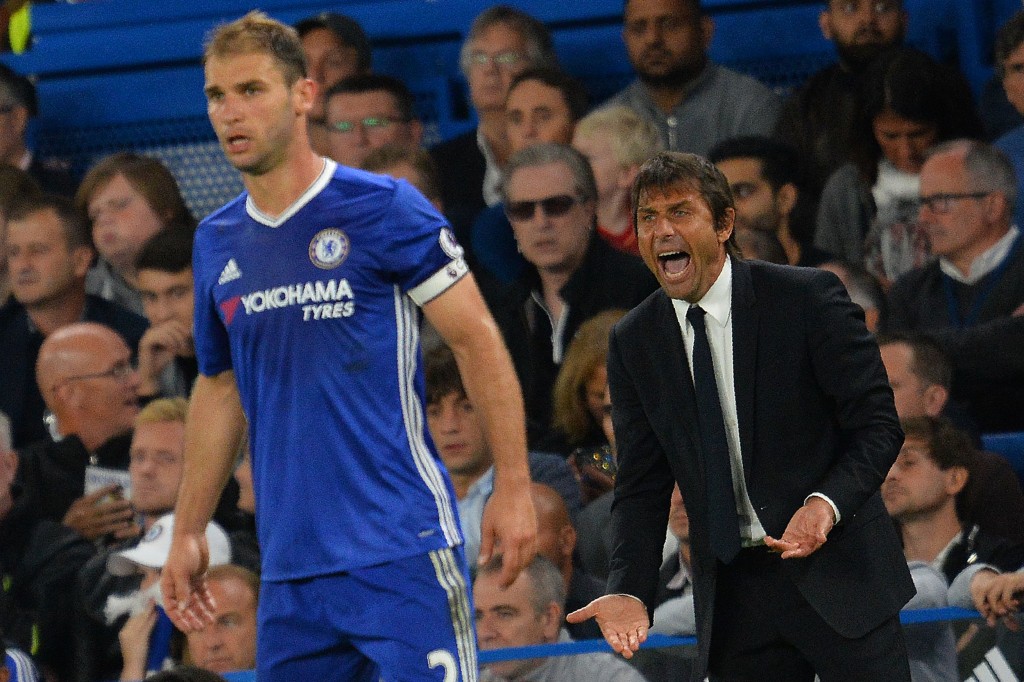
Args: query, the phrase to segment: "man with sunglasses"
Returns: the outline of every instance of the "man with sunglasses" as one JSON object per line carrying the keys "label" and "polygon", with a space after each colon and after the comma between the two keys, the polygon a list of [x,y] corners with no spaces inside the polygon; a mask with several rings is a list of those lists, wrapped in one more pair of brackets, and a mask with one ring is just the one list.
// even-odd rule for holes
{"label": "man with sunglasses", "polygon": [[920,221],[930,239],[935,260],[898,278],[890,291],[888,310],[882,325],[883,332],[925,332],[935,338],[952,359],[954,369],[952,396],[968,404],[982,432],[1024,430],[1024,353],[1024,248],[1018,227],[1012,224],[1017,186],[1012,166],[1002,153],[990,145],[978,141],[954,140],[931,149],[920,174]]}
{"label": "man with sunglasses", "polygon": [[422,140],[423,125],[415,116],[413,96],[404,83],[386,75],[368,74],[350,77],[333,86],[326,94],[327,128],[327,155],[337,162],[358,169],[370,153],[386,145],[391,145],[411,150],[417,148]]}
{"label": "man with sunglasses", "polygon": [[638,258],[618,251],[595,234],[596,185],[587,159],[569,145],[543,144],[526,148],[510,158],[502,188],[506,213],[527,267],[492,308],[512,354],[522,384],[530,426],[530,442],[533,447],[551,447],[551,393],[565,349],[580,325],[597,313],[613,308],[633,308],[658,286]]}

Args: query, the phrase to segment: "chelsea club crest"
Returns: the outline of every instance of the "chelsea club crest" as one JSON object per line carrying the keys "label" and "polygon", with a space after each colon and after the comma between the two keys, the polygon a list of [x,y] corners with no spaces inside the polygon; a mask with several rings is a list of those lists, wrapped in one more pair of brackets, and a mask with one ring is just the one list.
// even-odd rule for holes
{"label": "chelsea club crest", "polygon": [[309,256],[312,263],[322,269],[332,269],[340,265],[345,259],[349,252],[349,241],[344,232],[336,228],[329,228],[320,231],[312,239],[309,246]]}
{"label": "chelsea club crest", "polygon": [[464,254],[464,250],[458,243],[453,233],[450,228],[446,227],[440,231],[439,243],[444,253],[454,260],[461,258]]}

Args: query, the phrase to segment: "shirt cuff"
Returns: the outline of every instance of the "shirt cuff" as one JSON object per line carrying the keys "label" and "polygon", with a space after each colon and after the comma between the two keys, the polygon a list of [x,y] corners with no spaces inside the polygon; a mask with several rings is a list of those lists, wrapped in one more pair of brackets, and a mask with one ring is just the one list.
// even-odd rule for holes
{"label": "shirt cuff", "polygon": [[816,497],[822,499],[828,503],[834,514],[834,524],[832,525],[838,524],[841,518],[840,512],[834,502],[827,496],[819,492],[813,492],[805,498],[804,503],[805,505],[811,498]]}
{"label": "shirt cuff", "polygon": [[627,597],[636,600],[644,608],[645,612],[647,611],[646,606],[642,600],[634,595],[626,593],[617,593],[613,596],[618,596]]}

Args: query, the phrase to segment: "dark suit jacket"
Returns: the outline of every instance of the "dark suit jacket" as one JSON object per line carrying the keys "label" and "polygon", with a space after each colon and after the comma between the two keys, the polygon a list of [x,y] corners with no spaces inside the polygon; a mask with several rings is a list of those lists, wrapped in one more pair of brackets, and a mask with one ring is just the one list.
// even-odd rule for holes
{"label": "dark suit jacket", "polygon": [[[864,327],[862,312],[850,301],[837,277],[823,271],[733,260],[732,314],[735,391],[745,479],[750,499],[767,534],[779,538],[809,492],[826,494],[838,507],[841,518],[822,547],[808,558],[784,561],[787,573],[813,608],[842,636],[859,637],[899,611],[914,590],[894,527],[878,491],[903,442],[892,395],[875,341]],[[670,299],[660,289],[619,322],[611,333],[608,366],[619,459],[612,518],[617,540],[611,563],[608,592],[636,594],[653,614],[672,486],[678,480],[691,522],[695,603],[699,644],[693,679],[701,679],[706,671],[717,563],[710,549],[695,399],[685,348]]]}
{"label": "dark suit jacket", "polygon": [[429,150],[438,171],[441,197],[444,205],[444,211],[459,242],[471,256],[471,227],[475,219],[486,206],[483,196],[483,185],[486,169],[486,161],[477,144],[477,128],[435,146]]}
{"label": "dark suit jacket", "polygon": [[[488,305],[502,333],[521,383],[527,412],[530,447],[551,451],[556,448],[560,439],[551,433],[552,392],[560,367],[552,359],[552,332],[550,320],[532,301],[532,293],[541,289],[539,274],[534,266],[529,266],[514,283],[502,291],[488,293]],[[613,308],[630,309],[657,287],[657,282],[638,258],[616,250],[591,231],[588,248],[583,260],[559,293],[570,309],[561,335],[566,350],[581,325],[596,314]]]}

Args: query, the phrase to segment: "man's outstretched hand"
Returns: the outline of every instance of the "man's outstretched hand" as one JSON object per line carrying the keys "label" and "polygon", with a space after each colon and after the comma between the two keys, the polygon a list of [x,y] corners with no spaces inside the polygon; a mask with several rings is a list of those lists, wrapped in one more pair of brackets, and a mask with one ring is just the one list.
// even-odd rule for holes
{"label": "man's outstretched hand", "polygon": [[622,654],[624,658],[630,659],[647,637],[650,620],[645,606],[639,599],[628,595],[614,594],[600,597],[584,607],[567,615],[566,620],[571,623],[581,623],[592,617],[596,619],[604,638],[616,653]]}
{"label": "man's outstretched hand", "polygon": [[781,553],[781,558],[785,559],[806,557],[819,549],[824,543],[835,522],[835,516],[830,505],[820,497],[812,497],[796,511],[780,539],[765,537],[765,543],[771,549]]}

